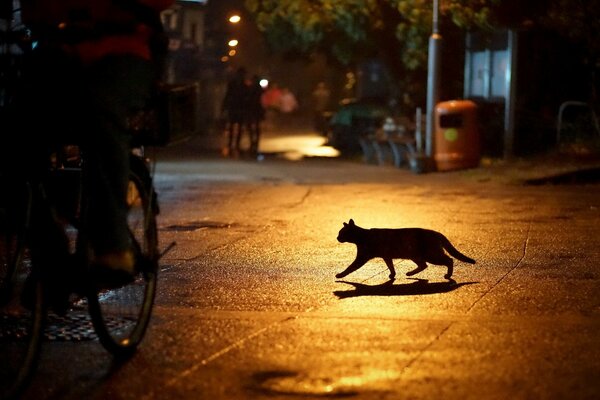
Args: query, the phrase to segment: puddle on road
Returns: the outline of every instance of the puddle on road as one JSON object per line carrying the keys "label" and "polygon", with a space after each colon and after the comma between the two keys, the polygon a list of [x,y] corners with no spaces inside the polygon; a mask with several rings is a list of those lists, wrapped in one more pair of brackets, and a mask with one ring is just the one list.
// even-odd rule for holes
{"label": "puddle on road", "polygon": [[190,232],[205,229],[224,229],[233,227],[235,225],[233,223],[229,223],[213,221],[195,221],[182,224],[170,225],[160,229],[164,231],[186,232]]}
{"label": "puddle on road", "polygon": [[359,395],[355,388],[346,388],[339,386],[332,378],[313,377],[292,372],[280,371],[272,371],[258,374],[254,377],[256,381],[258,390],[266,394],[275,395],[290,395],[301,396],[324,397],[350,397]]}
{"label": "puddle on road", "polygon": [[289,371],[270,371],[255,374],[254,379],[256,383],[256,389],[263,393],[271,395],[283,395],[304,397],[335,398],[354,397],[365,391],[371,392],[380,390],[379,384],[399,378],[398,372],[389,370],[377,370],[373,369],[361,375],[336,377],[337,378],[317,376]]}

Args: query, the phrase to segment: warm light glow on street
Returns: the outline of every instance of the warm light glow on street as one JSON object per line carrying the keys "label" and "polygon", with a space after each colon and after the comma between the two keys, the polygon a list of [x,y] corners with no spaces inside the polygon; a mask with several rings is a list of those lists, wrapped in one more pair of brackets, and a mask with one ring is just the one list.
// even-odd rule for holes
{"label": "warm light glow on street", "polygon": [[285,159],[292,160],[300,160],[306,157],[339,157],[340,153],[337,149],[326,145],[327,138],[310,133],[302,134],[291,135],[284,137],[271,137],[267,136],[262,139],[260,147],[262,152],[269,153],[281,153]]}

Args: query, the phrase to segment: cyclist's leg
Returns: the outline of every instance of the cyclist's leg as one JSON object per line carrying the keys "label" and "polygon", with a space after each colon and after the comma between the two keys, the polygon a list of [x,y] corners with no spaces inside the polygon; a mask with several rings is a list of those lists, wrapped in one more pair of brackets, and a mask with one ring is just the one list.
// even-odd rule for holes
{"label": "cyclist's leg", "polygon": [[85,155],[89,195],[88,232],[97,263],[113,269],[133,270],[133,259],[130,247],[130,239],[127,227],[127,196],[129,169],[130,138],[126,122],[131,110],[142,108],[149,97],[154,86],[155,74],[152,64],[145,60],[130,56],[112,56],[104,59],[86,71],[86,85],[89,92],[90,103],[85,142]]}

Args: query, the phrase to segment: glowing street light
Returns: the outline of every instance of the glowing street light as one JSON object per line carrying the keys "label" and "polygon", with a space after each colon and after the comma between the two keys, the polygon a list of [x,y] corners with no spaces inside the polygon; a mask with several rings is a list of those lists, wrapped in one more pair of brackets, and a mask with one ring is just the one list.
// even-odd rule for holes
{"label": "glowing street light", "polygon": [[230,16],[228,20],[230,23],[235,24],[239,23],[241,20],[241,16],[237,14],[234,14]]}
{"label": "glowing street light", "polygon": [[228,44],[231,47],[236,47],[238,44],[239,43],[237,39],[233,39],[229,41]]}

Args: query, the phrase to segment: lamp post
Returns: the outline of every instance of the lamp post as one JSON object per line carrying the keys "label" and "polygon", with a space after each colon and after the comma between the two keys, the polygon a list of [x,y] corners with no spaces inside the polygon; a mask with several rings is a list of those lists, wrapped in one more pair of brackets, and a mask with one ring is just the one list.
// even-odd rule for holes
{"label": "lamp post", "polygon": [[433,0],[433,25],[432,33],[429,39],[428,60],[427,95],[427,107],[425,155],[429,158],[433,157],[434,147],[435,106],[439,102],[441,63],[441,44],[442,38],[439,32],[439,0]]}

